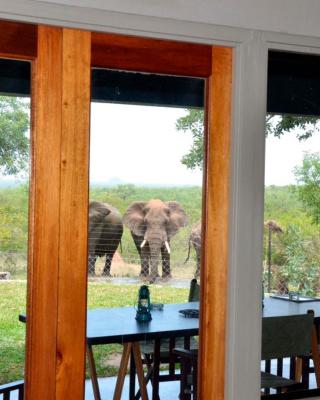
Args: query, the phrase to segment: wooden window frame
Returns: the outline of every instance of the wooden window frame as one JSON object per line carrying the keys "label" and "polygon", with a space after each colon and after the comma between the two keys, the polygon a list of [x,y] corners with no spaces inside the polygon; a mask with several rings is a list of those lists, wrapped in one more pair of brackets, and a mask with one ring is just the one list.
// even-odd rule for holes
{"label": "wooden window frame", "polygon": [[32,61],[32,142],[29,220],[29,268],[28,275],[26,361],[26,400],[82,399],[84,395],[87,267],[87,225],[89,148],[90,80],[91,67],[108,68],[206,78],[206,137],[204,173],[203,220],[203,267],[201,273],[201,296],[199,378],[199,399],[224,399],[225,393],[226,330],[230,202],[230,164],[233,48],[90,32],[73,29],[58,28],[0,21],[0,57],[28,60]]}

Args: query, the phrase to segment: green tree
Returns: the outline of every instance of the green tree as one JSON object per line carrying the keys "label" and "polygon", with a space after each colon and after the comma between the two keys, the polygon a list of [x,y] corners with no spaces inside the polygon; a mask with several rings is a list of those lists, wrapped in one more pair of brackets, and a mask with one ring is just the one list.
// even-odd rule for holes
{"label": "green tree", "polygon": [[[203,110],[193,109],[188,109],[186,115],[178,119],[176,123],[176,129],[183,132],[190,131],[193,139],[193,143],[188,153],[184,155],[181,161],[187,168],[192,169],[198,168],[202,169],[203,157],[204,119],[204,114]],[[299,140],[305,140],[311,136],[314,132],[319,130],[317,124],[320,118],[316,117],[312,117],[285,115],[274,115],[268,114],[266,117],[266,135],[273,135],[276,137],[280,137],[284,134],[294,132],[296,136]]]}
{"label": "green tree", "polygon": [[0,96],[0,172],[5,175],[15,175],[27,171],[29,155],[29,140],[28,136],[29,124],[29,104],[24,100],[19,98],[6,96]]}
{"label": "green tree", "polygon": [[320,224],[320,153],[305,153],[303,158],[302,165],[295,167],[294,172],[298,185],[297,187],[298,195],[301,200],[306,207],[308,212],[311,217],[313,222],[318,225]]}
{"label": "green tree", "polygon": [[[307,238],[303,236],[303,233],[299,227],[295,225],[289,225],[284,234],[280,236],[281,246],[280,255],[279,259],[280,263],[277,267],[277,273],[275,274],[275,284],[279,287],[279,281],[285,286],[283,289],[288,290],[290,285],[297,288],[297,289],[301,294],[315,296],[319,290],[319,275],[318,260],[310,253],[310,249],[313,245],[313,241],[312,238]],[[278,280],[278,286],[276,283]]]}
{"label": "green tree", "polygon": [[129,196],[133,195],[136,191],[136,189],[134,185],[132,184],[121,184],[116,186],[115,192],[118,197],[123,200],[126,200]]}
{"label": "green tree", "polygon": [[188,114],[178,119],[176,123],[176,129],[180,131],[190,131],[193,139],[193,143],[188,153],[184,155],[181,161],[187,168],[192,169],[198,168],[202,169],[203,157],[203,149],[204,127],[204,111],[196,109],[188,109]]}

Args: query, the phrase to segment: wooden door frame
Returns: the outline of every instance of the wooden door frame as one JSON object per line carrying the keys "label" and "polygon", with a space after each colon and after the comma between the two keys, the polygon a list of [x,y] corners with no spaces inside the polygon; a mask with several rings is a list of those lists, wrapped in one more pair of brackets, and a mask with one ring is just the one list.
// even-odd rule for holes
{"label": "wooden door frame", "polygon": [[[88,173],[90,85],[90,55],[92,67],[109,68],[206,78],[206,142],[204,172],[203,230],[203,268],[201,272],[201,295],[200,340],[199,399],[224,399],[225,375],[228,264],[230,205],[230,167],[232,76],[233,48],[164,40],[140,38],[119,35],[87,32],[73,29],[55,28],[0,21],[0,56],[33,61],[32,76],[32,161],[29,230],[29,262],[27,312],[28,316],[26,352],[26,400],[83,398],[84,360],[85,348],[87,216],[88,196]],[[66,246],[75,249],[77,255],[73,260],[65,250]],[[77,69],[80,80],[75,78],[74,69]],[[71,328],[77,324],[76,334]]]}

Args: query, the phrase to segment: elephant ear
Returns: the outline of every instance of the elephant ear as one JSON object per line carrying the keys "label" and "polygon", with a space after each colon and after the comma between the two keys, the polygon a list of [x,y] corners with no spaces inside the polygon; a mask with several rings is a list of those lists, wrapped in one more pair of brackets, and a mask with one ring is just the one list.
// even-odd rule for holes
{"label": "elephant ear", "polygon": [[123,217],[123,222],[135,235],[140,236],[144,236],[146,228],[144,219],[145,215],[145,210],[146,202],[141,201],[137,201],[137,202],[132,203],[126,211]]}
{"label": "elephant ear", "polygon": [[94,223],[99,223],[103,221],[105,217],[109,215],[111,213],[111,209],[110,211],[105,204],[99,202],[93,201],[89,203],[89,221],[96,222]]}
{"label": "elephant ear", "polygon": [[169,201],[165,204],[169,207],[170,211],[170,219],[169,219],[167,232],[169,237],[171,237],[177,233],[180,228],[186,226],[188,221],[187,216],[185,212],[179,203],[175,201]]}

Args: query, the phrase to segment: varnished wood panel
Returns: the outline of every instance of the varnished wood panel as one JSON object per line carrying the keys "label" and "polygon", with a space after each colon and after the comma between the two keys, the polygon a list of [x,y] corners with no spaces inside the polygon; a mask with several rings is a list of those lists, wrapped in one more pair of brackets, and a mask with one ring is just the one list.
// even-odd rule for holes
{"label": "varnished wood panel", "polygon": [[69,399],[82,399],[84,386],[86,320],[87,257],[88,182],[90,87],[90,50],[91,42],[90,33],[65,28],[63,32],[62,123],[61,169],[60,226],[59,270],[58,335],[58,352],[62,357],[57,366],[57,392],[56,399],[62,400]]}
{"label": "varnished wood panel", "polygon": [[32,24],[27,24],[4,21],[0,21],[0,57],[22,59],[34,59],[37,54],[37,26]]}
{"label": "varnished wood panel", "polygon": [[39,27],[38,42],[39,53],[34,67],[33,80],[33,115],[32,190],[31,195],[28,290],[27,325],[26,390],[26,400],[83,399],[84,385],[85,329],[86,301],[86,249],[88,182],[88,158],[90,71],[90,33],[73,30],[44,27]]}
{"label": "varnished wood panel", "polygon": [[31,179],[32,183],[29,237],[29,261],[27,315],[26,382],[26,398],[29,400],[45,398],[50,400],[55,398],[56,346],[58,287],[59,247],[60,170],[61,124],[61,98],[62,94],[61,79],[61,64],[62,32],[58,29],[39,27],[39,55],[34,65],[32,103],[33,114],[32,151],[32,167]]}
{"label": "varnished wood panel", "polygon": [[204,266],[201,277],[201,302],[200,337],[199,398],[209,400],[224,400],[225,372],[227,290],[228,260],[229,202],[230,170],[231,112],[232,86],[232,48],[212,47],[212,73],[207,82],[207,126],[206,149],[205,176],[204,221],[204,237],[203,254]]}
{"label": "varnished wood panel", "polygon": [[211,71],[211,46],[198,44],[173,41],[142,38],[99,33],[92,33],[92,66],[97,67],[155,73],[200,77],[206,77],[210,75]]}

